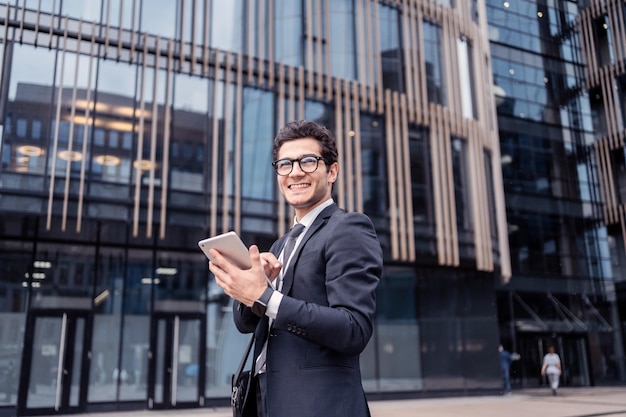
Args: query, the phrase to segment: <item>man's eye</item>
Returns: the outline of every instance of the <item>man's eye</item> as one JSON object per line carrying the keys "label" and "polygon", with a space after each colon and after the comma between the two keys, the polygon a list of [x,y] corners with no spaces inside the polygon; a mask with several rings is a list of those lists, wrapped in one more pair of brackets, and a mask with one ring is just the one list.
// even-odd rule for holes
{"label": "man's eye", "polygon": [[315,164],[317,161],[315,157],[303,157],[300,161],[301,164],[309,164],[307,165]]}
{"label": "man's eye", "polygon": [[292,165],[291,161],[289,160],[279,160],[278,162],[277,160],[276,166],[279,168],[288,167]]}

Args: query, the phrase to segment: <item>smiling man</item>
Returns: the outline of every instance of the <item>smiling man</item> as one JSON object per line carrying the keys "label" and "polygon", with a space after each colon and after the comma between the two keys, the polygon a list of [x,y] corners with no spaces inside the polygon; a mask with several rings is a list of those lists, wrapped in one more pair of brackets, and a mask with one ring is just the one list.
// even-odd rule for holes
{"label": "smiling man", "polygon": [[360,417],[369,416],[369,410],[362,386],[359,359],[372,334],[376,302],[375,292],[380,280],[383,264],[382,250],[371,220],[363,213],[348,213],[337,207],[332,198],[333,185],[337,179],[339,168],[336,145],[332,133],[324,127],[311,121],[288,122],[274,140],[274,166],[280,191],[295,211],[294,226],[290,232],[275,242],[268,253],[261,253],[255,245],[249,249],[252,269],[242,270],[231,264],[216,251],[211,252],[216,260],[209,265],[218,285],[234,300],[234,319],[236,327],[243,333],[255,332],[255,375],[258,417]]}

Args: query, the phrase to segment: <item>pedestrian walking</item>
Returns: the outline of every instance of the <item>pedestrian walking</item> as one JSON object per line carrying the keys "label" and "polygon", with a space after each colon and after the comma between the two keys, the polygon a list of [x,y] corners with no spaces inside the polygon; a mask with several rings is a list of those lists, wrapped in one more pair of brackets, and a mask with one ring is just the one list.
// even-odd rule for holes
{"label": "pedestrian walking", "polygon": [[547,376],[553,395],[557,395],[557,391],[559,386],[559,382],[561,373],[561,364],[560,357],[555,352],[554,346],[548,346],[548,353],[544,356],[541,371],[541,376],[547,375]]}

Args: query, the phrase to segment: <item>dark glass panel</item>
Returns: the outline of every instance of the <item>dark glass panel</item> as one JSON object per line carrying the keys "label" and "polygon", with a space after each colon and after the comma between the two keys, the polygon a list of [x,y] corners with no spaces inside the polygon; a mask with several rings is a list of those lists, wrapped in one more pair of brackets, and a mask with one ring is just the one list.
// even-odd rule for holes
{"label": "dark glass panel", "polygon": [[374,57],[374,59],[380,59],[381,63],[382,71],[383,88],[404,93],[404,82],[402,52],[400,37],[401,26],[400,19],[400,14],[397,9],[384,5],[379,5],[379,19],[381,56],[378,58]]}
{"label": "dark glass panel", "polygon": [[[454,178],[454,192],[457,223],[460,239],[461,237],[461,232],[473,232],[474,228],[472,202],[471,194],[472,188],[470,181],[470,170],[468,156],[467,142],[461,138],[451,137],[452,145],[452,166]],[[469,243],[472,235],[468,234],[464,243]]]}
{"label": "dark glass panel", "polygon": [[364,209],[365,213],[372,217],[384,218],[388,210],[387,180],[387,176],[385,160],[385,150],[383,144],[385,143],[384,132],[384,124],[381,117],[372,116],[367,114],[361,114],[361,130],[360,135],[361,141]]}
{"label": "dark glass panel", "polygon": [[608,16],[604,15],[593,20],[594,43],[596,54],[596,64],[601,67],[606,65],[610,65],[614,63],[613,48],[610,28],[609,25],[610,22]]}
{"label": "dark glass panel", "polygon": [[589,98],[591,109],[591,114],[593,126],[593,130],[595,138],[598,139],[602,138],[608,134],[608,130],[605,104],[603,98],[602,92],[599,87],[589,91]]}
{"label": "dark glass panel", "polygon": [[422,257],[426,256],[434,258],[436,254],[434,206],[431,171],[432,170],[431,163],[429,134],[426,129],[410,126],[409,133],[409,148],[411,171],[411,189],[412,195],[413,217],[415,232],[415,242],[416,252]]}
{"label": "dark glass panel", "polygon": [[418,310],[418,304],[417,277],[414,270],[390,267],[385,269],[381,283],[377,291],[377,313],[375,333],[364,355],[365,361],[361,363],[364,374],[364,386],[367,391],[413,391],[423,389],[422,368],[420,350],[415,348],[420,345],[420,327],[417,320]]}
{"label": "dark glass panel", "polygon": [[424,43],[424,52],[426,71],[426,77],[428,97],[428,101],[446,106],[446,101],[445,70],[443,56],[443,35],[441,27],[434,23],[427,21],[423,21]]}
{"label": "dark glass panel", "polygon": [[[170,155],[169,159],[170,171],[169,186],[171,190],[178,190],[189,195],[183,199],[169,199],[179,207],[187,198],[191,199],[193,194],[201,194],[210,187],[206,182],[211,180],[205,175],[210,166],[212,148],[204,146],[209,143],[210,131],[209,105],[211,98],[210,90],[214,84],[205,79],[180,75],[175,75],[174,79],[172,119],[170,142]],[[191,203],[192,206],[199,203]]]}
{"label": "dark glass panel", "polygon": [[[241,171],[244,179],[242,186],[242,196],[246,205],[242,208],[247,211],[247,204],[244,199],[272,201],[274,196],[275,175],[271,167],[273,142],[275,135],[273,121],[275,119],[273,111],[274,107],[274,94],[266,91],[250,88],[244,88],[242,129],[243,133],[243,155]],[[262,213],[254,212],[258,215],[271,214],[271,212]]]}

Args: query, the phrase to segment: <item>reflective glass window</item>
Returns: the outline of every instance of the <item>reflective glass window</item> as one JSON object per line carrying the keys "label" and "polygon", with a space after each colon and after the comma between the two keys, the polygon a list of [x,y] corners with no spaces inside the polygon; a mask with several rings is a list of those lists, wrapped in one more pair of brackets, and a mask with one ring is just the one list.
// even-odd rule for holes
{"label": "reflective glass window", "polygon": [[215,1],[211,2],[212,6],[211,15],[211,29],[210,46],[221,50],[225,50],[233,52],[243,52],[244,34],[249,33],[243,28],[247,28],[247,24],[244,18],[243,0],[232,0],[228,1]]}
{"label": "reflective glass window", "polygon": [[367,114],[361,114],[361,130],[360,134],[362,166],[363,192],[364,212],[372,217],[384,218],[388,210],[387,181],[387,176],[384,145],[385,141],[384,132],[384,124],[381,117]]}
{"label": "reflective glass window", "polygon": [[140,31],[152,34],[159,35],[166,38],[181,39],[177,31],[179,16],[177,4],[180,3],[176,0],[149,0],[149,2],[144,1],[141,10]]}
{"label": "reflective glass window", "polygon": [[470,173],[468,157],[467,142],[460,138],[452,137],[452,162],[454,178],[455,201],[457,224],[460,230],[473,230],[473,212],[471,204],[471,190]]}
{"label": "reflective glass window", "polygon": [[422,355],[420,349],[415,349],[422,344],[421,328],[417,315],[419,310],[418,289],[416,273],[413,269],[387,267],[384,272],[383,277],[377,291],[377,305],[376,322],[373,336],[361,357],[361,366],[363,377],[363,383],[365,391],[391,391],[395,392],[420,390],[424,388],[424,381],[422,371]]}
{"label": "reflective glass window", "polygon": [[398,10],[385,5],[379,5],[380,49],[381,47],[381,57],[373,59],[380,59],[381,63],[382,71],[383,88],[400,92],[404,92],[402,50],[400,40],[400,16]]}
{"label": "reflective glass window", "polygon": [[622,75],[616,78],[617,91],[619,110],[622,118],[623,126],[626,126],[626,75]]}
{"label": "reflective glass window", "polygon": [[276,61],[289,66],[297,67],[302,65],[303,61],[303,47],[304,43],[303,26],[303,16],[302,11],[303,3],[299,1],[287,0],[275,0],[275,7],[275,56]]}
{"label": "reflective glass window", "polygon": [[199,192],[206,189],[204,174],[207,155],[203,145],[208,141],[210,121],[208,112],[209,106],[209,81],[201,78],[191,77],[184,75],[175,75],[174,80],[174,90],[172,124],[170,143],[170,185],[171,189]]}
{"label": "reflective glass window", "polygon": [[600,88],[589,90],[589,100],[591,108],[591,114],[593,126],[593,130],[596,140],[607,135],[608,130],[605,105],[602,93]]}
{"label": "reflective glass window", "polygon": [[[93,182],[88,191],[93,195],[112,197],[122,195],[127,195],[133,163],[135,158],[131,151],[132,138],[134,129],[136,104],[134,98],[136,69],[126,64],[108,60],[100,61],[100,68],[97,83],[98,94],[91,95],[97,98],[92,115],[96,127],[93,132],[92,163],[91,177]],[[115,136],[122,135],[124,145],[121,149],[117,147],[112,147],[106,136],[106,129]],[[95,213],[105,214],[99,208]]]}
{"label": "reflective glass window", "polygon": [[444,79],[445,73],[444,68],[442,30],[440,26],[425,20],[423,25],[424,37],[424,52],[426,71],[428,101],[446,106],[446,88]]}
{"label": "reflective glass window", "polygon": [[273,141],[275,135],[273,123],[274,95],[266,91],[245,87],[243,101],[243,118],[242,122],[243,134],[243,147],[242,176],[245,180],[242,185],[242,196],[246,199],[258,199],[270,201],[273,199],[275,176],[271,168]]}
{"label": "reflective glass window", "polygon": [[31,129],[31,137],[34,139],[40,139],[42,134],[42,125],[40,120],[32,120]]}
{"label": "reflective glass window", "polygon": [[477,110],[475,92],[474,67],[471,44],[465,37],[461,37],[457,42],[458,68],[458,72],[460,80],[460,88],[462,114],[466,118],[476,118],[476,108]]}
{"label": "reflective glass window", "polygon": [[409,148],[411,169],[412,201],[414,218],[413,219],[415,223],[429,224],[433,224],[433,204],[430,153],[430,146],[427,130],[414,127],[409,130]]}
{"label": "reflective glass window", "polygon": [[[49,87],[54,85],[55,61],[54,54],[46,48],[35,48],[31,46],[15,43],[12,49],[13,53],[10,70],[10,81],[7,93],[5,128],[2,142],[3,172],[13,172],[35,174],[43,174],[48,154],[52,152],[49,148],[50,128],[49,118],[52,113],[47,105],[53,101],[53,90]],[[12,184],[11,177],[5,177],[0,187],[27,187],[33,191],[44,188],[41,182],[37,187],[34,183],[24,184]],[[27,133],[28,119],[34,119],[39,120],[39,137],[35,138]],[[40,131],[44,125],[46,132]],[[27,120],[24,115],[28,114]]]}
{"label": "reflective glass window", "polygon": [[594,42],[596,57],[596,61],[598,66],[610,65],[614,63],[613,47],[610,26],[609,27],[610,21],[607,15],[603,15],[593,21]]}
{"label": "reflective glass window", "polygon": [[[331,9],[330,13],[331,31],[331,35],[333,42],[329,45],[331,57],[331,72],[333,76],[346,79],[354,79],[359,76],[355,61],[358,57],[356,47],[355,30],[355,23],[356,15],[354,9],[354,3],[350,0],[339,0],[330,2]],[[361,78],[365,80],[366,76]]]}
{"label": "reflective glass window", "polygon": [[27,129],[28,121],[24,118],[18,118],[16,121],[16,126],[15,131],[18,138],[22,138],[26,137],[27,133]]}

